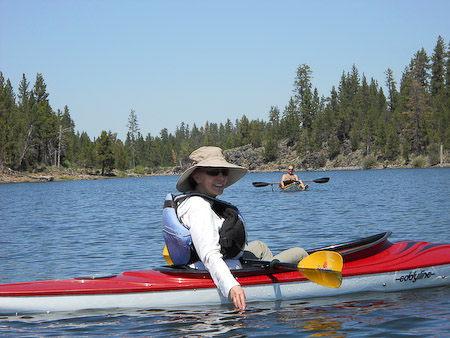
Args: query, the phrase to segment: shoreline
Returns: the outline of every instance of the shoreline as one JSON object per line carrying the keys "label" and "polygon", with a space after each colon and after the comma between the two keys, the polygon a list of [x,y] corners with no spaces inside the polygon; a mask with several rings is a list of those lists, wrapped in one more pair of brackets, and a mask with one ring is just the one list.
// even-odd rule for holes
{"label": "shoreline", "polygon": [[[0,184],[27,183],[57,182],[64,181],[96,180],[105,179],[141,177],[180,175],[179,174],[183,171],[178,168],[173,168],[169,170],[147,174],[142,174],[118,172],[104,176],[95,174],[75,173],[69,173],[66,171],[56,171],[36,173],[32,174],[16,172],[13,174],[0,173]],[[445,163],[442,165],[429,166],[418,168],[407,166],[379,166],[369,169],[365,169],[358,166],[338,167],[328,168],[300,170],[297,172],[315,172],[338,171],[363,170],[404,169],[438,168],[450,168],[450,163]],[[273,168],[263,168],[250,170],[249,173],[257,173],[284,172],[284,170]]]}

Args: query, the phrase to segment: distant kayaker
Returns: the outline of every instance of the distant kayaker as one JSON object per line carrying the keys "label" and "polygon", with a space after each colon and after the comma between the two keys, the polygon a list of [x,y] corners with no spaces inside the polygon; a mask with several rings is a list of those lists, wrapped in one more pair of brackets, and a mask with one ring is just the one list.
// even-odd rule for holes
{"label": "distant kayaker", "polygon": [[304,190],[306,190],[309,186],[307,183],[306,185],[298,178],[297,174],[294,174],[293,171],[294,169],[292,165],[290,165],[287,170],[288,172],[282,176],[280,183],[279,181],[279,186],[280,188],[284,188],[287,184],[294,183],[291,181],[293,181],[298,184],[298,186]]}
{"label": "distant kayaker", "polygon": [[[298,247],[285,250],[274,257],[266,244],[260,241],[254,241],[247,244],[245,225],[243,220],[236,207],[214,198],[223,193],[224,189],[241,179],[247,172],[246,168],[227,162],[221,148],[207,146],[195,150],[189,157],[193,162],[192,166],[181,175],[176,185],[177,190],[183,193],[187,193],[187,197],[176,208],[179,219],[189,230],[195,251],[190,254],[190,266],[195,268],[208,270],[214,282],[222,294],[234,303],[235,307],[241,310],[245,310],[246,304],[244,290],[231,272],[229,268],[242,268],[239,258],[268,260],[277,259],[283,262],[297,263],[308,255],[304,249]],[[204,198],[198,194],[206,195]],[[169,245],[167,238],[165,243]]]}

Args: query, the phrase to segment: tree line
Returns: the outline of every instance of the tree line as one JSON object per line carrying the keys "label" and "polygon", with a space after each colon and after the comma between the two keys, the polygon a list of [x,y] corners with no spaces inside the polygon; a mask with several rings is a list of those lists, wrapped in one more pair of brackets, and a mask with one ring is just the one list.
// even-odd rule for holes
{"label": "tree line", "polygon": [[250,120],[245,116],[232,122],[229,118],[225,124],[208,122],[203,126],[189,126],[182,121],[173,134],[165,128],[156,136],[141,134],[136,112],[131,109],[128,119],[126,140],[122,141],[111,131],[102,131],[100,135],[92,139],[84,132],[75,131],[75,124],[70,115],[69,108],[53,110],[50,104],[43,75],[38,73],[32,88],[24,73],[16,95],[9,79],[5,80],[0,71],[0,168],[9,168],[19,171],[35,171],[48,167],[100,170],[103,175],[109,173],[114,169],[152,170],[163,167],[183,166],[187,163],[189,154],[198,147],[204,145],[213,145],[228,149],[250,144],[255,148],[264,147],[265,162],[277,161],[281,139],[296,147],[298,155],[316,154],[313,166],[318,168],[324,166],[326,162],[350,151],[361,150],[365,156],[373,156],[377,161],[408,162],[411,156],[426,155],[432,161],[437,161],[440,148],[450,149],[450,44],[446,46],[440,35],[430,58],[423,48],[415,53],[405,68],[399,81],[395,80],[393,72],[389,67],[385,73],[385,91],[376,80],[360,73],[354,64],[350,72],[343,72],[338,86],[333,86],[329,96],[320,96],[317,89],[312,84],[313,72],[307,64],[299,65],[296,71],[291,98],[282,111],[276,106],[269,107],[268,120]]}

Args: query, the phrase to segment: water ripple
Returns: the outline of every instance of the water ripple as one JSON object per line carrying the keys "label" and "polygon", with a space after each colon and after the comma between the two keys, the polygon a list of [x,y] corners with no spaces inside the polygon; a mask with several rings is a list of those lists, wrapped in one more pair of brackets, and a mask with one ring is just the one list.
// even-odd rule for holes
{"label": "water ripple", "polygon": [[[166,193],[175,193],[176,176],[118,179],[92,181],[10,184],[0,186],[0,283],[69,278],[81,275],[119,273],[127,270],[144,269],[165,264],[162,254],[163,242],[161,230],[162,206]],[[239,314],[225,306],[169,311],[165,310],[93,311],[0,318],[0,332],[12,336],[137,336],[166,337],[183,336],[258,337],[269,336],[385,337],[412,335],[421,337],[444,337],[450,330],[450,295],[448,287],[391,294],[366,294],[307,301],[250,304],[247,313]],[[251,173],[228,189],[221,198],[238,206],[246,220],[250,240],[259,239],[268,243],[275,253],[292,246],[301,246],[309,249],[337,243],[386,231],[394,231],[391,240],[423,240],[431,242],[449,242],[450,208],[450,168],[439,169],[308,172],[299,174],[304,181],[330,176],[330,182],[323,184],[310,183],[309,191],[296,193],[281,193],[270,187],[254,188],[251,181],[277,182],[281,175],[277,173]]]}

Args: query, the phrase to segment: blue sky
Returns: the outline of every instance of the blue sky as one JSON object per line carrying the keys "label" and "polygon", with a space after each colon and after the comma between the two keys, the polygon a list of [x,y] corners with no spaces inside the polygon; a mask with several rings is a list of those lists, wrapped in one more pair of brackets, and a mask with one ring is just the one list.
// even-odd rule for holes
{"label": "blue sky", "polygon": [[312,85],[324,96],[328,96],[333,85],[338,86],[342,72],[349,73],[354,63],[360,73],[384,86],[386,69],[391,68],[397,81],[415,53],[423,47],[430,57],[440,34],[447,45],[450,41],[450,0],[311,1],[270,1],[262,0],[192,1],[40,0],[0,0],[0,70],[5,78],[10,79],[16,93],[23,73],[33,87],[37,73],[43,73],[51,106],[55,111],[67,105],[77,131],[86,131],[91,138],[98,137],[102,130],[110,130],[124,141],[131,108],[136,112],[141,133],[157,136],[164,127],[172,134],[183,121],[190,126],[203,126],[206,122],[225,123],[228,117],[233,122],[245,114],[250,120],[259,119],[267,121],[270,106],[278,106],[282,112],[291,97],[297,67],[303,64],[309,65],[313,73]]}

